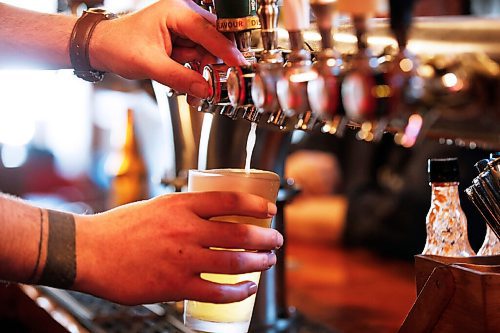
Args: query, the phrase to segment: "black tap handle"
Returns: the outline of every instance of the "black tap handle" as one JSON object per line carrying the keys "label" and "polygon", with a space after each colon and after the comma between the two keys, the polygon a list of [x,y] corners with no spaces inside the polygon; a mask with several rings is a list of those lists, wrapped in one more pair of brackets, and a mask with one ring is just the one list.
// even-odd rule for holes
{"label": "black tap handle", "polygon": [[411,25],[412,21],[413,10],[414,6],[415,0],[389,0],[390,8],[390,25],[393,32],[397,41],[400,51],[406,48],[408,37],[408,31]]}

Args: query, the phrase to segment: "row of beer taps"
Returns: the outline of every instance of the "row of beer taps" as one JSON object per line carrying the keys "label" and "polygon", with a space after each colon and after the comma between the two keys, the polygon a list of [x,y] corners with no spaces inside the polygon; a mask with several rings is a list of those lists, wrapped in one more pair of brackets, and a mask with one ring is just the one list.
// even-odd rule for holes
{"label": "row of beer taps", "polygon": [[[357,138],[368,141],[378,141],[387,130],[395,133],[395,142],[410,147],[415,143],[427,117],[421,111],[427,106],[426,91],[434,83],[424,70],[433,64],[422,65],[417,57],[407,51],[408,33],[411,25],[414,0],[389,0],[391,31],[398,47],[388,47],[380,54],[375,54],[370,49],[367,42],[370,18],[377,10],[377,0],[284,0],[279,13],[278,0],[272,0],[202,0],[197,3],[206,9],[217,14],[217,29],[222,32],[233,34],[239,49],[247,60],[248,66],[230,67],[222,63],[208,65],[201,69],[198,64],[185,64],[201,72],[210,85],[212,93],[206,100],[190,103],[201,112],[219,113],[234,119],[240,118],[282,130],[310,130],[319,126],[323,132],[342,135],[348,126],[358,129]],[[350,17],[357,43],[357,52],[350,54],[341,54],[336,50],[334,37],[335,17],[339,12]],[[304,40],[303,32],[310,28],[311,8],[321,40],[321,49],[313,51]],[[288,33],[289,48],[278,47],[278,15]],[[440,81],[442,88],[448,92],[462,88],[451,76]],[[252,38],[254,29],[260,29],[261,46],[253,48]]]}

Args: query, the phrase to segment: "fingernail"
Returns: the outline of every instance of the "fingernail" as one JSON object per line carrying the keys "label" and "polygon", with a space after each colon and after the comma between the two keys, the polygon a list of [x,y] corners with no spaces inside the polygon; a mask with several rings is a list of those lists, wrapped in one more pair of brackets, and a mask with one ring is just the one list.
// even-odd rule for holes
{"label": "fingernail", "polygon": [[268,204],[268,217],[274,217],[272,216],[276,215],[277,211],[277,207],[274,203],[270,202]]}
{"label": "fingernail", "polygon": [[274,265],[276,264],[277,260],[276,254],[274,252],[270,252],[268,255],[268,268],[270,268]]}
{"label": "fingernail", "polygon": [[249,286],[248,291],[248,296],[250,296],[256,293],[257,291],[257,285],[254,283],[253,283]]}
{"label": "fingernail", "polygon": [[276,232],[276,244],[277,244],[275,249],[277,249],[281,248],[284,242],[284,238],[283,237],[277,230]]}
{"label": "fingernail", "polygon": [[207,82],[203,82],[197,81],[198,82],[194,82],[191,84],[189,94],[199,98],[206,99],[209,95],[209,87]]}

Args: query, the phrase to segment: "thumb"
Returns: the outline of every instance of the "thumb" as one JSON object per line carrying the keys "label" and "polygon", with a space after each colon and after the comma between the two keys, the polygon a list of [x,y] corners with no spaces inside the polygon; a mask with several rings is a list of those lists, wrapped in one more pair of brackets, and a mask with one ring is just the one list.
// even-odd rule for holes
{"label": "thumb", "polygon": [[202,75],[192,70],[187,68],[168,57],[164,57],[162,61],[154,66],[150,75],[151,79],[159,82],[179,92],[180,92],[203,99],[207,98],[209,94],[209,85]]}

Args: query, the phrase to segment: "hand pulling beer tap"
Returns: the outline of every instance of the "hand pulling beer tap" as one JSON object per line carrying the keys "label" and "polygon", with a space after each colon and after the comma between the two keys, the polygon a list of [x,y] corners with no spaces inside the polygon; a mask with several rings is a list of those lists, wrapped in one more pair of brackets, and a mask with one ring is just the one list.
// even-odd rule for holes
{"label": "hand pulling beer tap", "polygon": [[[238,48],[249,63],[256,62],[255,53],[251,48],[251,31],[260,28],[260,23],[256,15],[257,5],[255,0],[234,1],[232,0],[214,0],[217,17],[217,30],[223,33],[233,34]],[[211,87],[211,94],[207,100],[210,105],[216,104],[220,107],[217,111],[234,119],[237,115],[237,110],[233,107],[238,104],[231,105],[228,93],[227,86],[228,65],[224,64],[211,64],[204,67],[203,71],[203,75]]]}
{"label": "hand pulling beer tap", "polygon": [[309,27],[309,19],[310,11],[309,0],[285,0],[283,7],[284,24],[289,33],[291,53],[289,54],[287,62],[284,67],[283,77],[277,82],[277,89],[279,102],[286,116],[289,117],[298,116],[299,119],[295,127],[298,129],[311,129],[316,122],[316,116],[311,112],[307,92],[307,85],[309,81],[317,78],[317,72],[312,70],[312,64],[310,52],[304,49],[304,42],[302,32]]}
{"label": "hand pulling beer tap", "polygon": [[348,122],[346,117],[343,117],[343,112],[340,101],[340,77],[342,70],[343,62],[339,53],[334,49],[333,32],[333,22],[336,10],[336,0],[311,0],[310,4],[316,19],[317,27],[321,36],[321,50],[316,57],[316,61],[313,65],[313,69],[317,72],[318,76],[315,80],[310,81],[308,85],[308,95],[312,111],[320,116],[320,118],[326,122],[323,128],[324,131],[341,136]]}
{"label": "hand pulling beer tap", "polygon": [[[251,63],[250,66],[233,67],[228,70],[228,87],[231,104],[235,106],[243,107],[245,111],[243,117],[248,120],[254,122],[258,122],[263,111],[261,99],[259,94],[254,102],[252,92],[252,88],[255,78],[258,65]],[[277,64],[281,73],[283,60],[280,52],[275,52],[277,41],[276,33],[278,14],[277,0],[260,0],[257,12],[261,25],[261,34],[263,45],[262,57],[266,60],[260,60],[266,62],[271,59],[270,55],[274,55],[274,58],[278,60]],[[256,80],[262,80],[261,76]]]}
{"label": "hand pulling beer tap", "polygon": [[277,0],[260,0],[258,13],[261,23],[261,34],[263,49],[260,60],[255,66],[255,74],[251,86],[251,94],[253,102],[259,113],[269,113],[268,122],[281,128],[284,126],[286,118],[280,107],[277,94],[277,83],[283,74],[283,66],[284,62],[282,52],[278,47],[277,43],[278,39],[277,34],[278,16],[279,10],[277,4]]}
{"label": "hand pulling beer tap", "polygon": [[341,94],[343,107],[348,118],[357,123],[361,124],[361,128],[357,135],[359,139],[370,141],[379,139],[386,127],[386,123],[379,121],[382,115],[387,112],[388,103],[388,99],[390,95],[390,89],[385,81],[384,74],[380,71],[378,59],[373,56],[368,48],[367,36],[369,19],[376,12],[377,6],[377,0],[338,0],[338,10],[351,15],[352,21],[354,27],[357,40],[357,54],[355,54],[349,64],[349,69],[346,73],[341,85]]}

